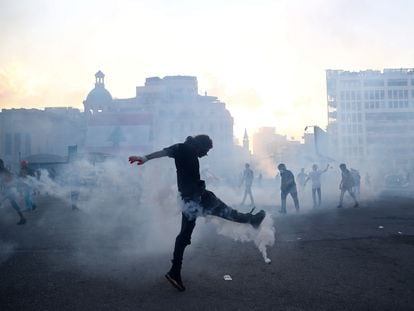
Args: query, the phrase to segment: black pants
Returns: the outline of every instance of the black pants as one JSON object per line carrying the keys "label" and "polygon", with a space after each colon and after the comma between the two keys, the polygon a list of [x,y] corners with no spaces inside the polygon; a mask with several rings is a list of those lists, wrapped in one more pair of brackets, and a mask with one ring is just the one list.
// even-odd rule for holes
{"label": "black pants", "polygon": [[[236,222],[243,223],[248,223],[251,217],[251,213],[241,213],[227,205],[218,198],[217,198],[213,192],[205,190],[201,195],[193,198],[183,198],[185,203],[193,203],[199,205],[202,211],[202,215],[212,215]],[[184,251],[186,246],[191,244],[191,236],[196,223],[196,217],[190,215],[184,211],[182,214],[181,230],[176,238],[173,259],[173,265],[172,269],[176,272],[180,272]]]}

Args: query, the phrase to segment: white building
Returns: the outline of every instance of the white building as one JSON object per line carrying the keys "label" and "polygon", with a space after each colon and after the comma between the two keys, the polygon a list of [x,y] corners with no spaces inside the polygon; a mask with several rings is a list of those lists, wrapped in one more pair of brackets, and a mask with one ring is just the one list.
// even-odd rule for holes
{"label": "white building", "polygon": [[105,75],[99,70],[95,75],[95,87],[89,93],[83,103],[87,120],[87,131],[85,145],[85,150],[91,152],[118,153],[129,150],[137,152],[145,152],[162,148],[175,143],[184,141],[188,135],[207,134],[213,139],[215,157],[227,157],[233,151],[233,119],[223,103],[217,97],[198,94],[198,85],[196,77],[188,76],[167,76],[163,78],[155,77],[147,78],[144,86],[137,86],[136,91],[136,97],[125,99],[113,99],[109,91],[105,89],[104,80]]}
{"label": "white building", "polygon": [[355,72],[351,72],[340,70],[326,70],[327,88],[328,122],[328,129],[331,139],[331,145],[336,152],[336,159],[358,166],[389,166],[395,169],[414,169],[414,69],[385,69],[381,71],[374,71],[370,70]]}

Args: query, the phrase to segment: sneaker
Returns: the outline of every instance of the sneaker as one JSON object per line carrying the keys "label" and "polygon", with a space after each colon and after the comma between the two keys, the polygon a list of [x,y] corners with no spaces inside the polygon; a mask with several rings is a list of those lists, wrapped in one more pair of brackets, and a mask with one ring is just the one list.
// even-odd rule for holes
{"label": "sneaker", "polygon": [[360,207],[359,206],[359,203],[357,202],[356,202],[353,207],[356,208]]}
{"label": "sneaker", "polygon": [[284,214],[288,213],[285,211],[287,210],[279,210],[279,213]]}
{"label": "sneaker", "polygon": [[181,292],[185,291],[185,288],[182,282],[181,277],[178,273],[178,275],[174,275],[170,270],[165,276],[168,281],[179,291]]}
{"label": "sneaker", "polygon": [[19,222],[18,221],[17,225],[24,225],[26,223],[26,219],[25,218],[21,218]]}
{"label": "sneaker", "polygon": [[32,210],[34,210],[38,207],[37,206],[36,204],[32,204]]}
{"label": "sneaker", "polygon": [[264,210],[262,210],[260,211],[254,215],[251,216],[250,220],[250,224],[256,229],[260,226],[262,222],[266,215],[266,214]]}

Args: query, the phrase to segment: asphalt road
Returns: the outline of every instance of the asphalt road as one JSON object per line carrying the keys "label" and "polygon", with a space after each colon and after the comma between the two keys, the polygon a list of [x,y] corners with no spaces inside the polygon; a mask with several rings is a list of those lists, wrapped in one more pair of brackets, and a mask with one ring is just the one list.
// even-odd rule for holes
{"label": "asphalt road", "polygon": [[[26,213],[29,222],[23,226],[16,226],[17,218],[12,208],[0,208],[0,310],[256,310],[414,310],[414,199],[382,198],[378,200],[362,201],[360,208],[336,209],[332,203],[321,209],[283,216],[276,213],[276,207],[268,206],[263,207],[273,215],[276,231],[276,244],[267,251],[272,263],[266,265],[254,244],[237,242],[217,234],[212,226],[202,224],[185,255],[183,277],[187,290],[180,294],[165,280],[164,275],[169,267],[170,251],[141,252],[131,244],[131,237],[137,224],[134,219],[120,216],[109,229],[102,231],[96,225],[96,216],[85,211],[75,212],[56,199],[44,197],[38,201],[37,211]],[[109,213],[99,217],[100,222],[112,218]],[[231,275],[232,281],[225,281],[223,275]],[[116,235],[117,243],[113,243]]]}

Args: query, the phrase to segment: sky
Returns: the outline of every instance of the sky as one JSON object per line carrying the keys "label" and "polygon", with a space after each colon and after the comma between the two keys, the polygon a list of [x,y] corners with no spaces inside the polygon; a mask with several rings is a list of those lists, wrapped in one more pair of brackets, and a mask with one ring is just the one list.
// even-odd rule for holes
{"label": "sky", "polygon": [[414,25],[414,1],[406,0],[152,0],[18,0],[0,0],[0,108],[36,108],[63,106],[83,108],[82,102],[94,85],[94,74],[100,69],[106,74],[105,85],[114,98],[135,97],[135,87],[144,85],[146,77],[174,75],[192,75],[198,78],[200,94],[208,93],[224,102],[234,118],[234,135],[241,140],[245,127],[250,135],[262,126],[273,126],[281,134],[300,139],[306,125],[326,126],[327,121],[325,69],[357,70],[392,68],[414,68],[414,41],[411,36]]}

